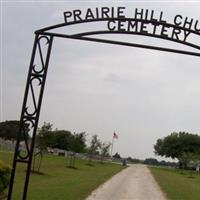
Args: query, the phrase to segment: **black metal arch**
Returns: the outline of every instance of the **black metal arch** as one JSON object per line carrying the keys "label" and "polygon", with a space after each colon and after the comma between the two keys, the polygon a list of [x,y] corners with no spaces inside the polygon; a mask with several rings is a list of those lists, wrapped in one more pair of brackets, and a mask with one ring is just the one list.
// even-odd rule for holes
{"label": "black metal arch", "polygon": [[94,35],[111,34],[123,34],[134,35],[145,36],[167,40],[178,43],[194,48],[200,50],[200,46],[184,41],[176,40],[172,38],[167,38],[160,35],[156,35],[148,33],[136,32],[131,32],[115,31],[110,31],[106,30],[108,31],[93,31],[85,33],[81,33],[74,35],[77,36],[81,37],[86,36]]}
{"label": "black metal arch", "polygon": [[173,28],[178,30],[187,31],[195,35],[200,36],[200,32],[187,28],[176,25],[170,23],[159,21],[154,21],[141,19],[125,18],[114,18],[104,19],[98,18],[100,19],[92,19],[76,21],[68,22],[63,23],[47,27],[40,29],[35,32],[37,35],[37,33],[47,35],[53,35],[57,37],[69,38],[74,39],[90,41],[104,43],[120,45],[144,48],[155,50],[164,51],[183,54],[196,56],[200,56],[200,52],[194,52],[175,49],[161,47],[146,45],[134,43],[122,42],[112,40],[95,38],[93,37],[87,37],[92,35],[109,34],[123,34],[136,35],[152,37],[170,41],[188,46],[193,48],[197,50],[200,50],[200,45],[194,44],[176,39],[164,37],[160,35],[147,33],[138,32],[116,31],[105,30],[99,31],[95,31],[85,32],[73,34],[63,34],[52,32],[56,29],[64,27],[86,23],[98,22],[111,21],[130,21],[139,22],[149,24],[154,24],[158,26],[160,25],[164,25],[170,28]]}
{"label": "black metal arch", "polygon": [[166,22],[156,21],[142,19],[126,18],[100,18],[96,19],[91,19],[75,21],[67,22],[62,23],[46,27],[35,31],[35,33],[43,33],[57,28],[61,28],[61,27],[73,25],[87,23],[94,22],[111,21],[134,21],[146,23],[150,23],[158,25],[166,25],[170,27],[177,28],[183,30],[188,31],[195,34],[200,35],[200,32],[198,32],[194,30],[179,26],[169,23]]}
{"label": "black metal arch", "polygon": [[[59,28],[66,26],[74,25],[82,23],[113,20],[119,21],[120,20],[132,21],[135,19],[127,18],[108,18],[110,19],[105,19],[85,20],[73,22],[63,23],[41,29],[35,32],[35,39],[32,52],[26,86],[25,91],[24,98],[20,120],[20,126],[18,134],[18,138],[16,144],[11,175],[8,196],[8,200],[12,199],[13,186],[14,184],[16,169],[18,163],[23,163],[27,165],[26,177],[24,183],[24,188],[23,193],[21,199],[26,200],[27,196],[28,186],[31,169],[35,141],[39,118],[43,95],[46,79],[51,50],[54,37],[59,37],[80,40],[103,43],[119,45],[149,49],[169,52],[183,54],[200,57],[200,53],[174,49],[132,43],[116,41],[104,39],[87,37],[91,35],[106,34],[125,34],[125,32],[119,31],[97,31],[80,33],[72,34],[63,34],[52,32],[50,32],[54,29]],[[167,23],[145,20],[137,19],[137,21],[148,23],[154,23],[158,25],[167,25],[167,26],[183,30],[188,31],[196,35],[200,36],[200,32],[198,32],[171,24]],[[187,42],[183,42],[176,40],[167,39],[178,43],[192,47],[196,50],[200,50],[200,46],[195,44],[191,44]],[[29,134],[32,136],[30,141],[26,136],[24,128],[26,124],[30,124],[31,130],[30,128]],[[140,35],[160,38],[161,39],[166,39],[166,38],[156,36],[156,35],[142,33],[138,35]],[[21,141],[24,141],[25,145],[25,149],[21,149]],[[39,65],[35,62],[39,60]],[[130,34],[137,34],[135,33],[127,33]]]}

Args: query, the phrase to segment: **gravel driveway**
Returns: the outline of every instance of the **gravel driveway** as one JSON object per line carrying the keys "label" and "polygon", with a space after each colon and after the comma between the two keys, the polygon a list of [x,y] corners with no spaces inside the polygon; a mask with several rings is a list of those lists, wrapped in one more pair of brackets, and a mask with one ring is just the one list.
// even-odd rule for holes
{"label": "gravel driveway", "polygon": [[138,164],[134,164],[136,165],[132,165],[121,172],[114,176],[109,180],[94,191],[92,193],[86,200],[166,200],[166,199],[163,194],[155,180],[151,174],[148,168],[144,165]]}

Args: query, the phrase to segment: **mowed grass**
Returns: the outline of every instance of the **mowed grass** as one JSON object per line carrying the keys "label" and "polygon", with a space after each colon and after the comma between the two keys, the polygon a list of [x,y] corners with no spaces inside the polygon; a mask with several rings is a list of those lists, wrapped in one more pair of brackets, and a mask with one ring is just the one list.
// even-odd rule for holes
{"label": "mowed grass", "polygon": [[164,168],[154,167],[149,167],[150,170],[153,175],[163,191],[166,195],[168,199],[175,200],[200,200],[200,174],[194,171],[190,171],[175,169]]}
{"label": "mowed grass", "polygon": [[[94,166],[88,166],[86,160],[76,160],[76,167],[79,169],[72,169],[67,167],[69,161],[67,158],[59,156],[46,155],[43,160],[41,171],[44,175],[35,174],[31,174],[29,189],[27,199],[32,200],[82,200],[86,197],[96,188],[112,176],[122,170],[123,168],[121,165],[109,163],[102,164],[99,162],[93,162]],[[25,169],[24,164],[20,164],[17,170],[17,175],[14,190],[14,200],[22,199],[21,197],[23,182],[25,174]],[[0,159],[11,165],[12,161],[13,153],[9,152],[4,152],[0,151]]]}

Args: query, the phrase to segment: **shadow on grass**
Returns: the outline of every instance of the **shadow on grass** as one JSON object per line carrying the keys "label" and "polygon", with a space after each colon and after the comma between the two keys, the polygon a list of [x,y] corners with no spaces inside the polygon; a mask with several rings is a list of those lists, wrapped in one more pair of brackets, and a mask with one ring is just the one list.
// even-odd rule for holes
{"label": "shadow on grass", "polygon": [[66,167],[71,169],[78,170],[78,168],[73,166],[66,166]]}
{"label": "shadow on grass", "polygon": [[194,179],[195,177],[195,172],[190,170],[186,171],[184,170],[182,170],[178,173],[180,174],[187,177],[187,178]]}
{"label": "shadow on grass", "polygon": [[194,179],[196,177],[189,175],[191,176],[187,176],[187,178]]}
{"label": "shadow on grass", "polygon": [[95,165],[91,163],[86,163],[87,166],[94,167]]}
{"label": "shadow on grass", "polygon": [[31,173],[34,174],[41,175],[45,175],[45,173],[33,170],[31,170]]}

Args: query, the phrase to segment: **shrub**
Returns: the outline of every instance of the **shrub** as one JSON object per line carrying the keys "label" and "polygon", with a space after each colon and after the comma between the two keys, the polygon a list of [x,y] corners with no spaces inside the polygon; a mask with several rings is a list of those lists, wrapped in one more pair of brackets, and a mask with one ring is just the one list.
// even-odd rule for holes
{"label": "shrub", "polygon": [[4,162],[0,160],[0,194],[6,189],[9,183],[10,173],[10,168],[6,165],[3,163]]}

